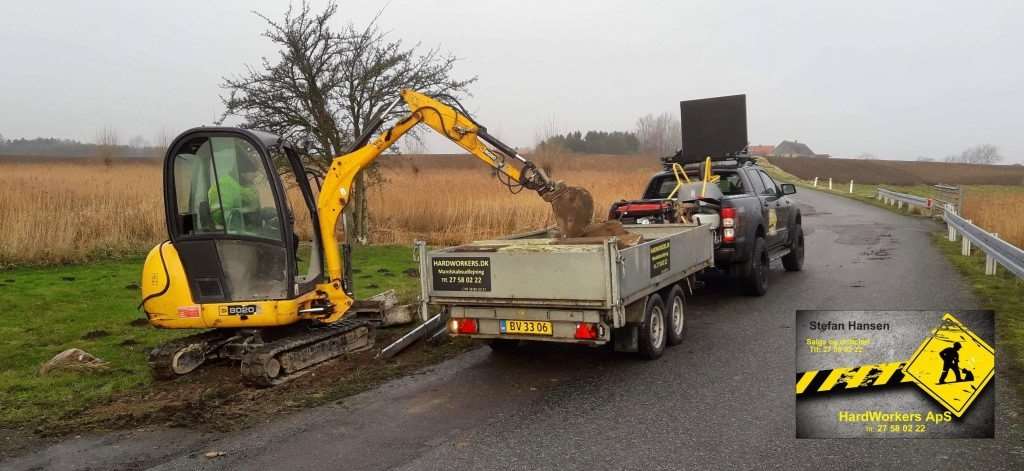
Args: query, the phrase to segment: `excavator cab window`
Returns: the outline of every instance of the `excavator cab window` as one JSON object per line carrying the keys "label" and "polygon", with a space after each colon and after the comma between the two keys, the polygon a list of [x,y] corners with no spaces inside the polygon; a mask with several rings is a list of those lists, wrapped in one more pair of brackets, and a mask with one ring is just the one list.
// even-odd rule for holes
{"label": "excavator cab window", "polygon": [[197,302],[223,302],[286,299],[294,296],[296,264],[291,215],[283,198],[284,190],[266,145],[255,134],[239,131],[207,131],[200,128],[184,134],[176,140],[169,152],[165,188],[175,194],[166,196],[170,234],[187,273],[193,296]]}
{"label": "excavator cab window", "polygon": [[292,229],[297,293],[305,293],[314,288],[316,283],[322,282],[324,271],[323,252],[319,234],[316,210],[316,200],[319,194],[319,183],[315,175],[307,172],[296,150],[290,146],[284,146],[272,150],[272,157],[285,190],[288,216]]}
{"label": "excavator cab window", "polygon": [[250,143],[235,137],[199,138],[188,143],[192,153],[178,154],[175,161],[175,177],[179,216],[182,220],[183,233],[187,235],[206,234],[235,234],[281,241],[282,234],[270,182],[264,170],[258,153]]}

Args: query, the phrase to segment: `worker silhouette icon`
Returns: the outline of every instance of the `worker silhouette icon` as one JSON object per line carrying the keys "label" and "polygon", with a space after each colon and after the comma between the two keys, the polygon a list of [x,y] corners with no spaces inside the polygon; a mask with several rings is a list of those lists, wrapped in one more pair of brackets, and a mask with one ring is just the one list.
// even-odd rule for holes
{"label": "worker silhouette icon", "polygon": [[942,372],[939,378],[938,384],[944,384],[949,371],[953,372],[955,376],[956,382],[967,381],[973,381],[973,374],[968,370],[964,370],[967,379],[961,378],[961,370],[959,367],[959,351],[962,345],[958,342],[954,342],[953,346],[943,349],[938,353],[943,362]]}

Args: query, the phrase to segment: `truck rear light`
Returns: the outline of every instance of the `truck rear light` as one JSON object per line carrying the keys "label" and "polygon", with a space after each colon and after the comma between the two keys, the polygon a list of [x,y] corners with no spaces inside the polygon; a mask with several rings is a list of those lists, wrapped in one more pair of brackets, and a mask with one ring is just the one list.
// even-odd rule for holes
{"label": "truck rear light", "polygon": [[723,208],[720,213],[722,220],[722,227],[726,228],[730,228],[735,227],[736,223],[736,212],[735,208]]}
{"label": "truck rear light", "polygon": [[723,228],[723,242],[730,243],[735,242],[735,229],[737,222],[736,208],[724,208],[720,210],[721,221],[721,225]]}
{"label": "truck rear light", "polygon": [[449,324],[449,331],[456,334],[474,334],[478,332],[478,325],[476,319],[468,318],[461,318],[459,319],[452,319]]}
{"label": "truck rear light", "polygon": [[575,333],[575,339],[598,339],[598,328],[597,324],[589,323],[577,323]]}

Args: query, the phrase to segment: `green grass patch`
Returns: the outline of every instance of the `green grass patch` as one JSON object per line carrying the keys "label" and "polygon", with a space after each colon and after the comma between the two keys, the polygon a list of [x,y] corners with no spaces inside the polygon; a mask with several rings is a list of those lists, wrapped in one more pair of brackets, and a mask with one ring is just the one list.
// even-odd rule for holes
{"label": "green grass patch", "polygon": [[[145,316],[136,307],[139,301],[138,281],[143,261],[139,258],[55,267],[19,268],[0,272],[0,302],[4,307],[4,322],[0,323],[0,357],[5,361],[0,375],[0,426],[8,427],[46,422],[108,399],[115,393],[146,387],[152,381],[145,355],[156,345],[172,338],[187,335],[193,331],[157,329],[138,321]],[[353,248],[354,283],[358,297],[367,297],[387,289],[396,289],[401,299],[408,301],[416,297],[419,285],[412,249],[404,246],[369,246]],[[39,367],[54,355],[68,348],[80,348],[108,362],[109,370],[86,373],[54,373],[44,376],[38,374]]]}

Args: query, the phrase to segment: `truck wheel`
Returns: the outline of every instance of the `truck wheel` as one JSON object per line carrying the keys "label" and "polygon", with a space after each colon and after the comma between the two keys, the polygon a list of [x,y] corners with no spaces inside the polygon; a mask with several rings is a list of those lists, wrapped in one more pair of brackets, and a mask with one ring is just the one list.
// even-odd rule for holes
{"label": "truck wheel", "polygon": [[672,346],[681,344],[685,333],[685,316],[684,293],[683,289],[677,284],[669,291],[666,316],[667,324],[667,345]]}
{"label": "truck wheel", "polygon": [[646,358],[650,360],[656,359],[660,357],[664,351],[666,345],[667,333],[665,310],[664,304],[661,298],[658,294],[652,294],[648,297],[646,305],[643,322],[639,329],[639,351]]}
{"label": "truck wheel", "polygon": [[765,245],[765,241],[763,237],[757,237],[754,243],[753,252],[750,259],[747,264],[744,283],[746,287],[747,294],[753,296],[763,296],[767,291],[767,282],[770,260]]}
{"label": "truck wheel", "polygon": [[507,339],[493,339],[487,342],[489,346],[495,353],[501,353],[508,352],[514,350],[519,346],[520,342],[519,340]]}
{"label": "truck wheel", "polygon": [[802,230],[802,226],[798,224],[795,227],[795,234],[794,239],[790,247],[790,253],[781,258],[785,270],[793,272],[801,270],[804,259],[804,235]]}

